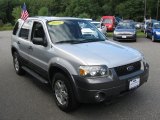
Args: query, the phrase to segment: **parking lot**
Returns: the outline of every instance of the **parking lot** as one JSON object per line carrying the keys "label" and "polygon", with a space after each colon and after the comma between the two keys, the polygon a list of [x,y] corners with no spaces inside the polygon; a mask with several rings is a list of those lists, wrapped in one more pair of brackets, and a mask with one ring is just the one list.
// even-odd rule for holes
{"label": "parking lot", "polygon": [[59,110],[54,101],[50,87],[47,85],[42,84],[37,81],[31,76],[27,74],[24,76],[19,76],[15,73],[12,62],[12,58],[10,50],[10,45],[11,31],[4,32],[0,32],[0,93],[0,120],[160,120],[160,81],[159,77],[160,71],[160,42],[151,42],[151,40],[144,38],[138,38],[136,42],[120,42],[120,44],[130,46],[137,49],[143,53],[146,59],[150,66],[150,75],[147,83],[146,83],[134,92],[124,96],[118,98],[114,100],[110,103],[107,102],[102,104],[83,104],[75,111],[67,114]]}

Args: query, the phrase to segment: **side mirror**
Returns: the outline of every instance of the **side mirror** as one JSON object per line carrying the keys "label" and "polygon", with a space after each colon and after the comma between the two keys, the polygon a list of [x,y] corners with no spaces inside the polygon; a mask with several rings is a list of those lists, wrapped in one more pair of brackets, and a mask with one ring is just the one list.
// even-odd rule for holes
{"label": "side mirror", "polygon": [[47,46],[47,42],[44,42],[46,41],[42,38],[33,38],[32,40],[33,44],[40,45],[44,46],[45,48]]}

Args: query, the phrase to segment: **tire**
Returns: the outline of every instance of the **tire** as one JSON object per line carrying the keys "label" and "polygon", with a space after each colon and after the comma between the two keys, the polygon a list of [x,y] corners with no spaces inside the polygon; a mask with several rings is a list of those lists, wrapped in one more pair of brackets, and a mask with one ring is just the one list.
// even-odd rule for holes
{"label": "tire", "polygon": [[134,39],[133,42],[136,42],[137,40],[138,39]]}
{"label": "tire", "polygon": [[146,31],[145,36],[147,39],[148,37],[148,35]]}
{"label": "tire", "polygon": [[153,34],[151,38],[152,42],[155,42],[155,39]]}
{"label": "tire", "polygon": [[22,68],[22,66],[20,62],[18,53],[16,52],[14,52],[13,55],[13,62],[14,68],[15,70],[18,75],[24,75],[25,72]]}
{"label": "tire", "polygon": [[74,92],[70,82],[69,83],[69,78],[64,75],[61,73],[56,73],[53,78],[52,81],[52,86],[54,98],[57,105],[62,111],[67,112],[68,112],[72,111],[77,108],[78,104],[77,100],[75,98]]}

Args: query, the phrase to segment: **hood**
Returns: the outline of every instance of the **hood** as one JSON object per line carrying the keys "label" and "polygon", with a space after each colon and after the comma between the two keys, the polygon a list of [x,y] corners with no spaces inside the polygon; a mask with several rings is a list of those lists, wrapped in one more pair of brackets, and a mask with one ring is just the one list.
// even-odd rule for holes
{"label": "hood", "polygon": [[117,44],[109,41],[103,41],[101,42],[93,42],[77,44],[57,44],[56,46],[57,50],[61,50],[61,52],[65,52],[66,56],[70,58],[76,59],[79,61],[83,61],[83,64],[88,65],[106,65],[110,68],[119,66],[134,62],[140,60],[142,57],[140,52],[131,48],[120,45]]}

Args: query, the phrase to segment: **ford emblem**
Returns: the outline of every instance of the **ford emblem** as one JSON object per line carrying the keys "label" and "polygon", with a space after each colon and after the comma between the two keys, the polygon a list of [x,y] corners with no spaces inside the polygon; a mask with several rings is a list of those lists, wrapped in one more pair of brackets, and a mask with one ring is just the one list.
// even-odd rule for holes
{"label": "ford emblem", "polygon": [[127,69],[127,71],[133,71],[134,70],[134,66],[128,66]]}

